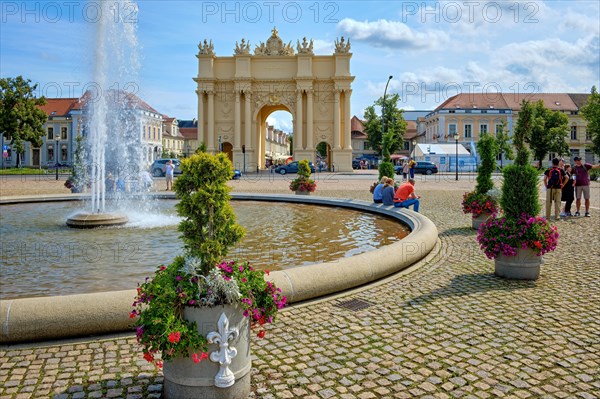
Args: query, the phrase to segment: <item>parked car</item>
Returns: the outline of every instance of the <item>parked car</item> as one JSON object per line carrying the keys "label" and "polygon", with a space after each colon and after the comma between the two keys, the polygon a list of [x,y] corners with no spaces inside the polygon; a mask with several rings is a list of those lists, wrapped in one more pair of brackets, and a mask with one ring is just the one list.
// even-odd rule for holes
{"label": "parked car", "polygon": [[[287,173],[297,173],[298,171],[298,161],[294,161],[286,165],[281,165],[275,168],[274,172],[277,173],[284,175]],[[310,170],[311,168],[311,173],[315,173],[315,169],[313,163],[309,161]]]}
{"label": "parked car", "polygon": [[[419,174],[423,174],[430,175],[438,172],[438,168],[434,163],[426,161],[417,161],[414,169],[414,173]],[[397,165],[393,167],[396,174],[401,175],[402,173],[402,165]]]}
{"label": "parked car", "polygon": [[[164,159],[158,159],[153,162],[150,168],[150,173],[155,177],[160,177],[165,176],[165,166],[169,158]],[[182,162],[178,159],[172,158],[172,161],[175,167],[174,174],[181,174],[180,163]]]}

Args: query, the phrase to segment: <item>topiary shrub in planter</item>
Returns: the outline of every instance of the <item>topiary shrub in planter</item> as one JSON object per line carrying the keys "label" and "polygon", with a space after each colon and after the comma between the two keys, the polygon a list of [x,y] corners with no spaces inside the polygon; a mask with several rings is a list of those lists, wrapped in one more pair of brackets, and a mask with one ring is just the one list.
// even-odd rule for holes
{"label": "topiary shrub in planter", "polygon": [[305,159],[298,162],[298,178],[291,181],[289,188],[297,194],[302,194],[306,195],[316,190],[316,184],[314,180],[310,179],[311,171],[309,161]]}
{"label": "topiary shrub in planter", "polygon": [[223,260],[231,247],[244,236],[244,231],[236,222],[230,203],[229,188],[226,184],[233,172],[232,165],[225,154],[212,155],[201,153],[182,160],[182,174],[175,183],[175,191],[180,201],[175,207],[182,218],[179,228],[184,245],[184,256],[176,256],[172,264],[160,266],[153,277],[138,286],[131,318],[137,318],[135,325],[137,339],[142,348],[144,359],[164,369],[164,398],[222,397],[245,398],[250,392],[250,328],[259,330],[257,334],[261,339],[265,335],[264,324],[272,322],[278,310],[285,305],[286,299],[278,288],[264,279],[265,272],[253,269],[249,264]]}
{"label": "topiary shrub in planter", "polygon": [[537,170],[529,164],[529,151],[524,145],[524,138],[530,133],[536,117],[534,110],[524,101],[514,136],[514,143],[517,153],[514,165],[510,165],[503,168],[503,177],[502,194],[500,202],[504,215],[500,217],[490,218],[479,227],[478,240],[480,247],[485,253],[487,257],[495,260],[495,273],[500,276],[508,278],[534,280],[538,278],[540,271],[541,257],[544,253],[554,250],[558,243],[558,231],[556,227],[549,224],[546,219],[537,216],[540,210],[538,195],[539,174]]}
{"label": "topiary shrub in planter", "polygon": [[499,209],[497,199],[489,193],[494,187],[492,178],[492,174],[496,168],[496,164],[495,159],[498,153],[498,146],[494,138],[488,134],[483,134],[477,144],[477,149],[481,157],[481,163],[478,169],[477,183],[474,191],[463,194],[463,213],[472,213],[472,229],[478,229],[481,223],[491,216],[495,215]]}

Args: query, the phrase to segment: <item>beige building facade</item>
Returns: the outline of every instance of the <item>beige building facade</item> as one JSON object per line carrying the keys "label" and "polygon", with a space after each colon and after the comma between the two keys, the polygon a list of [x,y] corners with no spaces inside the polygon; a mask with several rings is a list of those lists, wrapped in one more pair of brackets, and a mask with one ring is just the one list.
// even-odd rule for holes
{"label": "beige building facade", "polygon": [[198,143],[205,143],[209,152],[223,151],[227,153],[236,168],[240,168],[245,159],[246,166],[263,168],[266,152],[266,119],[271,113],[281,110],[289,112],[293,118],[293,155],[295,160],[307,159],[316,162],[316,146],[321,142],[326,142],[336,171],[352,171],[351,114],[351,84],[355,77],[350,74],[350,42],[342,38],[335,41],[335,53],[329,56],[315,55],[313,51],[313,41],[305,38],[293,48],[291,42],[285,44],[278,34],[277,29],[273,29],[271,35],[266,42],[255,46],[253,53],[245,39],[235,45],[234,56],[216,57],[212,43],[206,40],[198,46],[198,76],[193,80],[197,83],[198,109]]}

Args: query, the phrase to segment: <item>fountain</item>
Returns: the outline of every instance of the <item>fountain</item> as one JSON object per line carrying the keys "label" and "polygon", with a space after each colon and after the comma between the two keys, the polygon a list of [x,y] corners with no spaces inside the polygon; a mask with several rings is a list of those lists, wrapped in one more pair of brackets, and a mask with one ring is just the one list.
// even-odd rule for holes
{"label": "fountain", "polygon": [[[87,163],[82,169],[87,173],[91,190],[91,210],[78,213],[68,218],[66,223],[69,227],[80,228],[120,225],[127,223],[128,219],[120,208],[119,195],[106,195],[115,190],[107,186],[108,179],[114,171],[115,178],[124,181],[128,178],[137,177],[144,168],[140,128],[139,101],[131,91],[137,89],[137,73],[138,67],[136,25],[122,18],[113,11],[137,9],[137,5],[129,0],[117,0],[112,2],[100,2],[101,11],[96,31],[96,38],[94,78],[94,89],[86,92],[83,98],[86,115],[84,127],[88,137],[86,141]],[[109,199],[110,206],[106,206]]]}

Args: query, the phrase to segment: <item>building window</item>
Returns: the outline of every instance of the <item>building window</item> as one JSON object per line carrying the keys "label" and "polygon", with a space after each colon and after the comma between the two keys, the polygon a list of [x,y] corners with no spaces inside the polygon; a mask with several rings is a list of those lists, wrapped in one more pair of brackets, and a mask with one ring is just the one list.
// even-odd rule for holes
{"label": "building window", "polygon": [[593,163],[594,161],[594,154],[591,150],[587,149],[585,151],[584,159],[586,163]]}
{"label": "building window", "polygon": [[465,126],[465,138],[472,138],[472,125],[468,124],[466,125]]}
{"label": "building window", "polygon": [[457,125],[455,124],[449,124],[449,136],[452,137],[456,135],[457,129]]}
{"label": "building window", "polygon": [[371,147],[369,142],[368,141],[364,141],[363,144],[363,150],[371,150]]}
{"label": "building window", "polygon": [[403,149],[408,151],[409,150],[410,150],[409,146],[410,144],[409,142],[405,140],[403,143],[404,148]]}
{"label": "building window", "polygon": [[67,127],[61,127],[61,139],[63,140],[67,140]]}
{"label": "building window", "polygon": [[48,146],[47,149],[47,157],[48,161],[54,161],[54,147],[52,146]]}
{"label": "building window", "polygon": [[577,140],[577,126],[575,125],[573,126],[571,126],[571,140]]}
{"label": "building window", "polygon": [[577,156],[579,156],[579,150],[577,149],[571,149],[570,151],[571,155],[571,159],[572,159]]}
{"label": "building window", "polygon": [[488,125],[486,124],[480,124],[480,135],[483,134],[488,133]]}
{"label": "building window", "polygon": [[495,129],[496,135],[503,133],[502,132],[502,126],[503,128],[502,124],[497,124],[495,125]]}
{"label": "building window", "polygon": [[47,136],[48,140],[53,140],[54,138],[54,131],[53,127],[48,127],[47,130]]}
{"label": "building window", "polygon": [[64,144],[61,148],[61,161],[67,161],[68,155],[67,146],[65,145]]}

